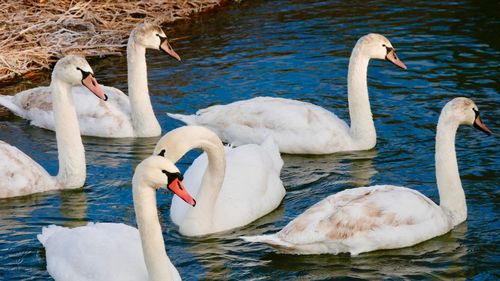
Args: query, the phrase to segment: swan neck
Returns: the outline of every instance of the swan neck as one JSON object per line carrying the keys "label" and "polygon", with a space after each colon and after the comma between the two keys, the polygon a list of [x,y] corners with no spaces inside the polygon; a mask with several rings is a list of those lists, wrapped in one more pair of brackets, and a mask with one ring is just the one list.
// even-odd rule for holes
{"label": "swan neck", "polygon": [[456,156],[455,145],[455,138],[458,125],[447,118],[446,114],[441,114],[437,128],[435,152],[436,170],[436,177],[440,200],[440,205],[443,209],[451,218],[454,226],[466,220],[467,215],[467,210],[465,194],[461,184]]}
{"label": "swan neck", "polygon": [[146,185],[136,173],[133,179],[133,193],[134,207],[136,215],[136,219],[140,235],[144,259],[149,275],[149,280],[159,281],[162,280],[174,280],[173,276],[177,272],[175,268],[168,257],[166,252],[157,210],[156,197],[156,192],[154,188]]}
{"label": "swan neck", "polygon": [[361,46],[356,45],[352,52],[349,63],[348,76],[348,98],[350,118],[351,123],[350,132],[351,136],[359,149],[369,149],[374,147],[376,143],[376,133],[370,105],[367,84],[367,71],[370,58],[363,53]]}
{"label": "swan neck", "polygon": [[135,43],[133,38],[130,36],[127,47],[127,59],[128,81],[128,87],[131,111],[131,117],[135,135],[138,137],[144,137],[157,136],[161,134],[161,127],[154,113],[149,94],[148,89],[146,58],[145,55],[147,50],[142,46]]}
{"label": "swan neck", "polygon": [[188,235],[200,235],[206,233],[213,232],[215,207],[224,181],[226,163],[224,151],[224,147],[220,141],[217,143],[205,142],[200,146],[205,153],[206,151],[208,158],[208,163],[207,168],[202,178],[201,185],[197,197],[197,204],[195,208],[191,208],[189,212],[186,215],[184,224],[180,231]]}
{"label": "swan neck", "polygon": [[80,132],[79,125],[71,91],[72,85],[59,80],[57,76],[53,75],[50,87],[51,88],[54,112],[55,128],[58,152],[59,166],[59,170],[56,179],[61,188],[78,188],[83,186],[86,178],[86,168],[85,153]]}

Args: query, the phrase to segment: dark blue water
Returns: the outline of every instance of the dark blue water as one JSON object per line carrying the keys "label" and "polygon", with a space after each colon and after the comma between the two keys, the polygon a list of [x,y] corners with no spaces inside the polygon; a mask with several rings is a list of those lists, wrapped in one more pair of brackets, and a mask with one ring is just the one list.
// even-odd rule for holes
{"label": "dark blue water", "polygon": [[[378,136],[377,148],[370,151],[314,157],[284,155],[285,166],[281,175],[288,192],[282,204],[276,211],[244,228],[200,239],[181,237],[169,217],[171,193],[158,196],[166,247],[172,261],[185,280],[291,280],[328,280],[332,278],[371,279],[463,279],[494,280],[500,278],[500,240],[498,171],[500,167],[498,153],[500,70],[500,27],[499,4],[480,1],[459,1],[447,3],[419,1],[407,1],[397,4],[392,1],[256,1],[230,5],[188,21],[170,25],[166,30],[183,61],[179,63],[158,52],[150,51],[148,57],[150,91],[156,114],[165,132],[182,124],[166,117],[165,112],[191,113],[206,106],[260,96],[278,96],[312,102],[333,111],[342,118],[348,119],[346,78],[349,54],[357,39],[370,32],[381,33],[388,37],[409,69],[404,71],[384,61],[371,61],[369,71],[369,90]],[[377,184],[404,185],[420,191],[434,200],[438,200],[434,170],[434,146],[435,128],[440,110],[445,103],[456,96],[468,96],[477,103],[484,121],[495,134],[490,138],[472,128],[461,127],[457,135],[457,156],[468,205],[468,220],[449,233],[410,248],[369,253],[354,257],[347,255],[292,256],[276,254],[267,246],[244,244],[237,236],[276,231],[308,207],[330,194],[349,188]],[[130,182],[134,167],[152,151],[157,139],[102,139],[85,137],[84,141],[87,153],[88,175],[86,186],[79,190],[46,193],[18,198],[0,200],[0,279],[48,280],[44,250],[35,237],[44,225],[57,224],[72,227],[94,222],[123,222],[135,226]],[[20,118],[1,118],[0,123],[0,139],[20,148],[54,174],[57,170],[57,153],[54,133],[30,126]],[[100,82],[126,90],[126,65],[125,56],[90,60]],[[4,94],[47,83],[48,72],[43,78],[2,87],[0,92]],[[178,164],[184,171],[197,154],[192,152]]]}

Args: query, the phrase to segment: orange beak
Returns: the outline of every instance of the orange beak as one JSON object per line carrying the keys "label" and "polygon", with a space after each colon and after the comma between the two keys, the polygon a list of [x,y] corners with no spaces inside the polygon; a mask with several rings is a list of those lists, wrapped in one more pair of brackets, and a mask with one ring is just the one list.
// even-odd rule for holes
{"label": "orange beak", "polygon": [[187,203],[194,207],[196,204],[196,202],[184,187],[181,181],[177,178],[175,178],[171,183],[167,185],[168,189],[169,189],[175,194],[185,201]]}
{"label": "orange beak", "polygon": [[473,126],[481,131],[482,131],[488,135],[490,135],[492,134],[488,127],[482,122],[482,121],[479,116],[479,114],[477,111],[476,116]]}
{"label": "orange beak", "polygon": [[97,81],[93,76],[93,75],[89,73],[83,80],[82,78],[82,84],[86,87],[92,92],[99,98],[105,101],[109,98],[107,96],[104,92],[102,88],[97,82]]}
{"label": "orange beak", "polygon": [[161,40],[160,49],[164,51],[166,53],[179,61],[181,61],[181,59],[179,55],[175,52],[169,43],[166,38],[161,38]]}
{"label": "orange beak", "polygon": [[395,51],[393,48],[387,47],[387,50],[386,59],[396,65],[406,70],[407,68],[407,67],[403,62],[399,60],[398,56],[397,56]]}

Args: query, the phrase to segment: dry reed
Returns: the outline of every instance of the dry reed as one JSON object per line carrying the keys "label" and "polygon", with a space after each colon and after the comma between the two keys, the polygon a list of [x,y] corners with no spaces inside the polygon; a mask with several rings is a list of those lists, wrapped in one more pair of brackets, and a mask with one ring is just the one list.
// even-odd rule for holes
{"label": "dry reed", "polygon": [[220,5],[223,0],[175,0],[125,1],[101,0],[87,1],[55,0],[17,1],[0,0],[0,81],[11,80],[16,77],[22,76],[26,77],[48,68],[59,58],[67,54],[79,54],[85,56],[99,56],[123,53],[130,30],[138,23],[146,20],[160,24],[186,18],[195,13],[202,12]]}

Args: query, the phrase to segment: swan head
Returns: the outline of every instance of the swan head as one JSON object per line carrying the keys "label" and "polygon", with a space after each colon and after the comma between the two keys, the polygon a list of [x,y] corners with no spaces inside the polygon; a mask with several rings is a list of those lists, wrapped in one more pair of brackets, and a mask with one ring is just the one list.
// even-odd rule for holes
{"label": "swan head", "polygon": [[360,38],[356,45],[364,53],[369,57],[375,59],[387,60],[391,62],[397,66],[402,68],[407,69],[406,65],[400,60],[396,54],[395,49],[392,45],[390,41],[384,36],[376,33],[371,33]]}
{"label": "swan head", "polygon": [[52,73],[52,79],[62,81],[72,86],[78,85],[82,85],[86,87],[99,98],[103,100],[107,100],[107,96],[105,94],[101,86],[97,82],[92,69],[86,60],[82,57],[74,55],[68,55],[61,59],[57,62]]}
{"label": "swan head", "polygon": [[163,31],[160,26],[155,24],[146,22],[138,25],[135,28],[131,33],[131,38],[135,43],[140,45],[146,48],[152,49],[161,50],[179,61],[181,60],[180,56],[176,53],[168,42],[167,37]]}
{"label": "swan head", "polygon": [[169,160],[161,155],[152,155],[141,162],[136,168],[134,178],[139,177],[142,182],[147,185],[156,189],[163,188],[167,188],[186,202],[192,206],[196,206],[196,202],[192,197],[182,183],[183,178],[182,175],[176,166]]}
{"label": "swan head", "polygon": [[488,135],[491,135],[491,131],[487,127],[482,121],[480,117],[479,110],[475,103],[471,99],[463,97],[457,97],[447,103],[443,109],[441,114],[446,118],[452,122],[462,125],[471,125],[477,129],[484,132]]}

